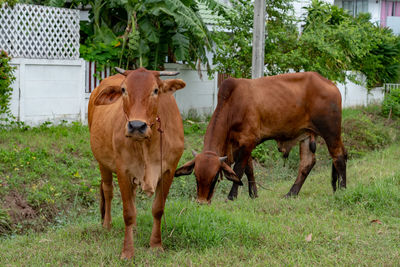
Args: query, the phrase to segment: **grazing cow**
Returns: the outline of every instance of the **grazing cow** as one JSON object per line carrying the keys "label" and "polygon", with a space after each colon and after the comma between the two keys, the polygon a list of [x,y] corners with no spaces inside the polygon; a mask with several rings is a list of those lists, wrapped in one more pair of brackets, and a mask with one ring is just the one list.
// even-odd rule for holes
{"label": "grazing cow", "polygon": [[[279,150],[287,157],[291,149],[296,143],[300,141],[300,164],[297,179],[286,196],[290,196],[298,194],[305,180],[315,163],[315,152],[316,148],[315,137],[319,134],[325,141],[333,160],[332,169],[332,187],[335,192],[338,179],[340,187],[346,188],[346,164],[347,154],[341,139],[341,95],[337,87],[330,81],[315,72],[286,74],[250,80],[229,78],[222,83],[218,96],[218,103],[208,126],[204,140],[204,147],[202,153],[196,154],[194,159],[188,162],[176,171],[175,176],[188,175],[194,170],[197,182],[197,201],[203,203],[210,203],[212,195],[220,173],[234,182],[228,198],[232,200],[237,197],[237,190],[244,172],[247,176],[249,184],[249,194],[252,198],[257,196],[257,189],[254,177],[251,153],[256,146],[266,140],[273,139],[277,141]],[[229,166],[234,163],[233,171]],[[224,162],[227,157],[227,163]]]}
{"label": "grazing cow", "polygon": [[153,227],[150,240],[150,247],[162,249],[161,234],[160,227],[166,199],[178,162],[184,150],[183,126],[181,117],[172,92],[185,87],[185,83],[178,79],[160,80],[159,75],[175,75],[179,73],[171,73],[151,71],[142,68],[134,71],[126,71],[119,69],[122,74],[118,74],[105,79],[101,83],[91,94],[88,109],[88,118],[92,151],[99,164],[101,175],[101,183],[100,187],[101,199],[100,208],[104,227],[108,229],[111,227],[111,202],[113,195],[113,178],[112,173],[116,173],[123,203],[123,213],[125,225],[125,235],[121,257],[125,259],[132,258],[134,254],[133,239],[133,228],[136,224],[136,211],[135,202],[136,188],[139,184],[143,191],[150,196],[155,192],[156,193],[152,208],[153,220]]}

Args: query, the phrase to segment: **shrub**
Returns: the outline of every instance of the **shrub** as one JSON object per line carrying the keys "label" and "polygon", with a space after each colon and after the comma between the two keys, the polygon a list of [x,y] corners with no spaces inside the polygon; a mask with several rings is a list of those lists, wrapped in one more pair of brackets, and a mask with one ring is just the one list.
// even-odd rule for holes
{"label": "shrub", "polygon": [[14,67],[10,66],[9,62],[11,59],[4,50],[0,50],[0,115],[4,114],[9,112],[9,104],[11,97],[12,91],[11,84],[15,79],[14,74],[13,76]]}
{"label": "shrub", "polygon": [[371,114],[355,113],[354,115],[344,119],[342,125],[343,136],[345,147],[347,148],[350,157],[363,156],[366,152],[383,148],[395,141],[397,138],[397,134],[392,134],[391,129],[385,126],[382,121],[382,117],[374,116]]}
{"label": "shrub", "polygon": [[392,89],[390,93],[386,94],[386,95],[382,104],[382,114],[386,116],[400,117],[400,89]]}

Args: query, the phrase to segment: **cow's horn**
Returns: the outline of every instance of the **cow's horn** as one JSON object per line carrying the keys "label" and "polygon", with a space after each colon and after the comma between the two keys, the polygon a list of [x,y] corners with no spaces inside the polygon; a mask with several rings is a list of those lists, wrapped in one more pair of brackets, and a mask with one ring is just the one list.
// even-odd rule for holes
{"label": "cow's horn", "polygon": [[162,76],[175,76],[179,74],[181,72],[175,71],[177,72],[169,71],[159,71],[159,75]]}
{"label": "cow's horn", "polygon": [[117,67],[115,67],[115,69],[118,73],[123,74],[125,73],[125,70],[121,68]]}
{"label": "cow's horn", "polygon": [[192,154],[195,158],[198,153],[194,150],[192,150]]}
{"label": "cow's horn", "polygon": [[220,162],[224,162],[227,158],[227,156],[223,156],[225,157],[219,157]]}

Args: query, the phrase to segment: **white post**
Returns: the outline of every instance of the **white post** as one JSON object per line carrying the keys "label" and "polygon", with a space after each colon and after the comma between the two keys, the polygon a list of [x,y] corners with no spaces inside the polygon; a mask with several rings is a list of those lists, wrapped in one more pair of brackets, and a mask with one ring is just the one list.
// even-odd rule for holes
{"label": "white post", "polygon": [[86,80],[86,62],[82,59],[80,59],[81,67],[81,72],[80,85],[80,97],[81,101],[80,110],[80,119],[82,124],[85,124],[86,122],[86,113],[87,107],[85,106],[86,104],[86,94],[85,90]]}
{"label": "white post", "polygon": [[26,87],[26,76],[25,72],[26,66],[26,61],[23,59],[20,60],[19,79],[19,121],[24,122],[25,122],[26,118],[25,117],[25,107]]}
{"label": "white post", "polygon": [[258,78],[263,76],[264,66],[264,60],[265,38],[265,16],[266,4],[265,0],[254,0],[254,16],[253,33],[252,68],[252,78]]}

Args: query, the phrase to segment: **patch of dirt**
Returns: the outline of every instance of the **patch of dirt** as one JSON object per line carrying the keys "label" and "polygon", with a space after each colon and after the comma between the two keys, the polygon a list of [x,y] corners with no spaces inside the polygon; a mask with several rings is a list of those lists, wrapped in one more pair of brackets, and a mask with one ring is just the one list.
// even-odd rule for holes
{"label": "patch of dirt", "polygon": [[37,213],[36,212],[26,201],[19,193],[15,191],[11,191],[4,199],[3,204],[3,208],[8,211],[8,213],[13,223],[19,223],[28,220],[33,219],[37,217]]}

